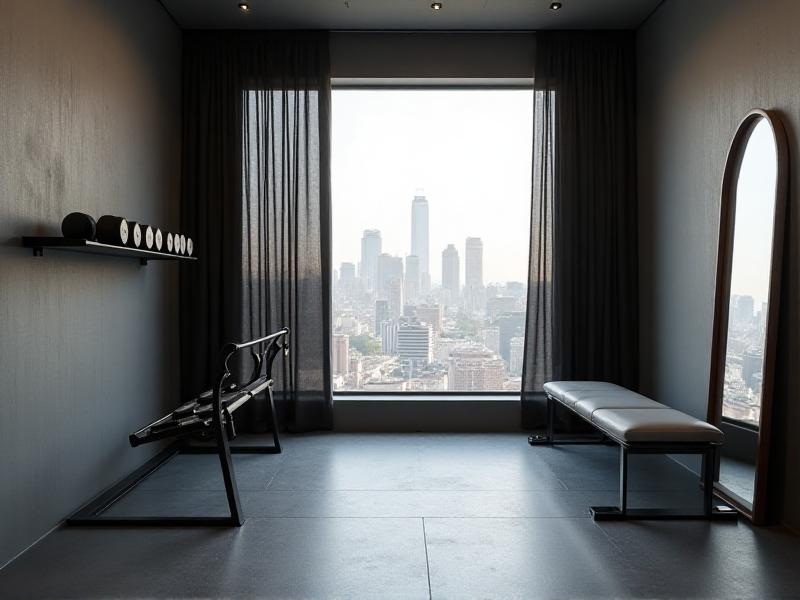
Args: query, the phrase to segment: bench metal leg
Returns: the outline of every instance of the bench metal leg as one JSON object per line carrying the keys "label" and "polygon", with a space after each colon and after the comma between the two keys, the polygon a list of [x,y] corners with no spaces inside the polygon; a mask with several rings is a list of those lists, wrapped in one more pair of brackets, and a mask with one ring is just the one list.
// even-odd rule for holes
{"label": "bench metal leg", "polygon": [[528,437],[528,443],[531,445],[548,445],[555,444],[572,445],[595,444],[601,444],[608,441],[606,436],[601,434],[599,437],[586,436],[576,437],[563,437],[557,440],[555,436],[555,424],[554,426],[556,407],[557,402],[548,395],[546,397],[546,429],[545,434],[533,434]]}
{"label": "bench metal leg", "polygon": [[528,441],[530,445],[552,444],[554,440],[553,437],[554,406],[554,402],[550,396],[546,394],[546,431],[544,435],[540,434],[533,434],[528,437]]}
{"label": "bench metal leg", "polygon": [[620,446],[620,463],[619,486],[619,506],[620,512],[623,517],[627,515],[627,499],[628,477],[628,451],[624,446]]}
{"label": "bench metal leg", "polygon": [[[702,483],[703,489],[703,510],[699,513],[686,513],[670,509],[640,508],[628,509],[628,473],[629,455],[638,452],[621,444],[620,453],[619,506],[615,507],[605,506],[594,506],[590,508],[590,513],[595,521],[637,519],[695,519],[718,520],[735,520],[739,517],[736,511],[726,506],[714,506],[713,499],[714,466],[716,459],[717,448],[713,447],[702,451],[703,459]],[[669,447],[655,451],[651,449],[644,452],[650,454],[669,454]]]}

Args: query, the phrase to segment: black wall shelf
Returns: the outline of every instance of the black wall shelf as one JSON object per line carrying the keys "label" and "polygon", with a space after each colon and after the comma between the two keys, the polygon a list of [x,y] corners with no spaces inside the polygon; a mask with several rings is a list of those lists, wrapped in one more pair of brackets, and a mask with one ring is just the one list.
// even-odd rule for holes
{"label": "black wall shelf", "polygon": [[119,246],[97,242],[81,238],[24,236],[22,240],[22,246],[33,250],[33,256],[43,256],[45,249],[96,254],[138,259],[143,266],[150,260],[197,261],[196,257],[123,246]]}

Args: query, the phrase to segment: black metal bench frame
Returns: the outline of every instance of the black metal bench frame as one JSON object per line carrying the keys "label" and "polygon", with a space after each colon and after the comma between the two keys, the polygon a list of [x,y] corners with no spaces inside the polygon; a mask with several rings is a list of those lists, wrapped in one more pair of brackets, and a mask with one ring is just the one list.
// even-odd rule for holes
{"label": "black metal bench frame", "polygon": [[[207,421],[188,428],[185,432],[151,432],[151,427],[164,422],[171,417],[172,412],[131,434],[129,442],[135,447],[143,443],[172,438],[176,440],[141,467],[88,503],[66,520],[67,525],[92,526],[120,526],[124,525],[147,526],[241,526],[245,521],[233,467],[232,454],[276,454],[281,452],[276,413],[272,389],[272,363],[280,351],[287,355],[289,350],[288,327],[275,333],[249,342],[227,344],[221,351],[219,357],[219,374],[212,392],[211,413]],[[105,512],[147,478],[178,454],[216,454],[219,458],[230,516],[119,516],[104,516]],[[262,393],[269,406],[270,428],[273,440],[272,445],[232,445],[231,440],[235,435],[232,416],[235,410]],[[249,347],[255,365],[250,380],[244,385],[233,388],[226,385],[232,376],[228,362],[233,355]],[[213,438],[213,445],[192,443],[190,438],[201,432]]]}
{"label": "black metal bench frame", "polygon": [[[609,433],[569,406],[546,393],[547,407],[547,427],[545,435],[531,435],[528,439],[530,445],[549,445],[579,443],[601,443],[609,439],[620,446],[619,480],[619,506],[590,506],[590,513],[595,521],[638,519],[677,519],[734,520],[738,518],[738,513],[727,505],[714,505],[714,483],[720,443],[674,442],[627,442]],[[703,456],[701,476],[701,485],[703,492],[703,506],[702,513],[685,513],[669,509],[641,508],[628,508],[628,468],[629,456],[634,454],[698,454]],[[602,434],[603,439],[566,439],[562,441],[556,438],[554,430],[555,403],[564,407],[588,423]]]}

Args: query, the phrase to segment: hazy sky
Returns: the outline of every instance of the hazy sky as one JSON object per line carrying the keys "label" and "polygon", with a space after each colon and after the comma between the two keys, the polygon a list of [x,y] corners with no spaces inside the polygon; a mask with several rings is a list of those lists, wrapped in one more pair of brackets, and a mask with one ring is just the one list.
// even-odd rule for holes
{"label": "hazy sky", "polygon": [[750,295],[755,299],[755,311],[761,310],[761,303],[768,300],[769,282],[772,246],[777,158],[772,131],[766,120],[761,120],[754,128],[749,139],[741,165],[737,187],[731,286],[731,294]]}
{"label": "hazy sky", "polygon": [[384,252],[403,257],[410,253],[411,204],[414,194],[423,189],[430,206],[430,270],[433,283],[441,281],[441,251],[451,242],[458,249],[463,280],[465,237],[481,237],[484,245],[484,282],[527,281],[530,208],[532,139],[532,90],[334,90],[332,101],[332,161],[333,257],[336,270],[343,261],[359,263],[362,230],[372,228],[381,230]]}

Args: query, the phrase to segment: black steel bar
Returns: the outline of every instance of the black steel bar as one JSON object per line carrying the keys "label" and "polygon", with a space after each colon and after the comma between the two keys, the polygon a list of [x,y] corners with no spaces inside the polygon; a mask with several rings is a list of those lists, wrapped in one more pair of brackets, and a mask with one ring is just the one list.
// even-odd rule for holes
{"label": "black steel bar", "polygon": [[620,446],[620,476],[619,483],[620,505],[620,511],[623,516],[626,515],[627,509],[628,467],[628,449],[624,446]]}
{"label": "black steel bar", "polygon": [[274,447],[277,453],[281,453],[281,448],[278,431],[278,423],[275,405],[271,386],[267,388],[266,397],[269,405],[271,422],[270,425],[272,430]]}
{"label": "black steel bar", "polygon": [[[212,416],[217,449],[225,487],[226,495],[229,507],[231,520],[239,527],[243,522],[242,513],[229,446],[228,433],[225,428],[222,401],[221,402],[222,391],[226,381],[230,376],[230,372],[227,366],[228,355],[223,361],[222,372],[214,389],[214,393],[212,402],[213,410]],[[227,415],[228,419],[232,419],[231,415]]]}
{"label": "black steel bar", "polygon": [[716,462],[716,457],[717,451],[715,447],[707,451],[704,455],[702,470],[703,482],[703,508],[704,512],[707,516],[711,516],[713,509],[714,473],[714,466]]}
{"label": "black steel bar", "polygon": [[98,516],[90,518],[73,517],[68,520],[68,524],[73,526],[94,527],[119,526],[213,526],[239,526],[231,517],[174,517],[146,516],[106,517]]}
{"label": "black steel bar", "polygon": [[159,453],[129,475],[83,506],[66,520],[67,524],[72,524],[92,518],[97,518],[96,516],[109,508],[155,471],[179,453],[178,444],[173,444]]}

